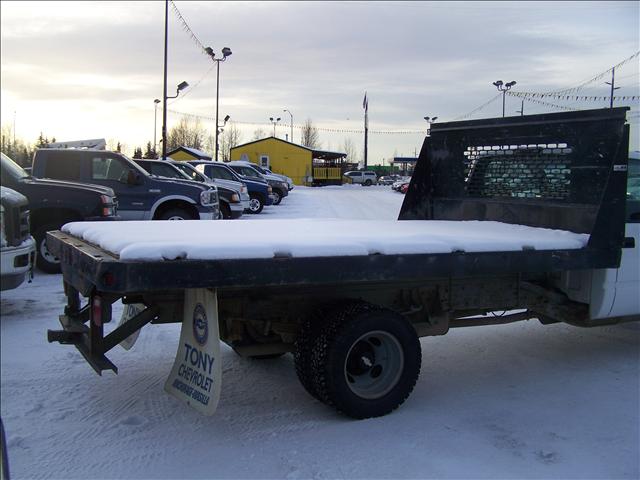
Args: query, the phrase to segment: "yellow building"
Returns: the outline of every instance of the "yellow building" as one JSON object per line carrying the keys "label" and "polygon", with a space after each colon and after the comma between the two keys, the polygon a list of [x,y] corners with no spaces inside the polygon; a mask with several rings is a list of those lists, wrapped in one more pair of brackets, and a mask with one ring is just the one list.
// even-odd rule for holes
{"label": "yellow building", "polygon": [[311,149],[307,147],[272,137],[251,142],[231,148],[230,155],[232,161],[241,160],[249,161],[268,169],[275,173],[285,175],[291,178],[296,185],[333,184],[340,184],[342,180],[342,175],[347,165],[344,161],[346,154],[338,152],[331,152]]}
{"label": "yellow building", "polygon": [[181,161],[204,160],[212,160],[212,157],[205,152],[197,149],[188,147],[181,146],[174,149],[167,153],[167,157],[172,158],[170,159]]}

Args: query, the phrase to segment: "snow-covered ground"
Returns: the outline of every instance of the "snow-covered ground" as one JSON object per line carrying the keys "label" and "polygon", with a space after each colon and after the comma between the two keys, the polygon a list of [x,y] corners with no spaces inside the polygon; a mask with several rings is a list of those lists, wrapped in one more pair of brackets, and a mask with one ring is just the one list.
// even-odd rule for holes
{"label": "snow-covered ground", "polygon": [[[179,325],[145,326],[136,345],[128,353],[118,347],[108,354],[121,373],[97,376],[73,347],[46,343],[46,330],[58,328],[57,316],[64,306],[61,276],[37,274],[32,283],[1,293],[1,413],[7,434],[12,478],[639,478],[640,472],[640,323],[583,330],[563,324],[543,326],[534,320],[501,326],[454,329],[445,336],[422,339],[423,371],[413,393],[396,412],[381,418],[357,421],[343,417],[310,397],[297,381],[291,356],[269,361],[243,360],[223,345],[223,389],[217,413],[205,418],[164,393],[162,385],[171,368],[179,336]],[[386,187],[347,186],[312,189],[296,187],[279,207],[268,207],[257,218],[263,220],[305,217],[395,219],[403,197]]]}

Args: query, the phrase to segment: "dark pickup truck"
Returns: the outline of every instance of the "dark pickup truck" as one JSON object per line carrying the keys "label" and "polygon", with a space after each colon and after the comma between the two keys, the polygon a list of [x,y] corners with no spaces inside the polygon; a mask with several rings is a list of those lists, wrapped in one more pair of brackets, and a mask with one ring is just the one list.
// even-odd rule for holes
{"label": "dark pickup truck", "polygon": [[[54,251],[61,257],[68,304],[60,320],[64,329],[47,333],[49,341],[75,345],[97,372],[117,368],[104,354],[148,323],[182,322],[179,350],[164,390],[207,415],[213,413],[220,395],[219,338],[241,355],[262,358],[293,352],[297,376],[310,395],[352,417],[363,418],[389,414],[409,396],[420,374],[422,353],[419,337],[445,335],[451,328],[501,324],[536,318],[543,324],[565,322],[582,328],[640,319],[639,276],[640,204],[627,198],[629,128],[625,108],[617,108],[433,124],[423,146],[397,221],[360,221],[357,227],[336,221],[290,220],[286,227],[299,234],[287,239],[259,237],[264,222],[226,222],[213,228],[203,224],[188,240],[177,227],[157,230],[189,253],[189,243],[210,236],[212,244],[176,261],[163,259],[149,250],[142,256],[121,256],[122,246],[114,246],[111,225],[77,223],[48,234]],[[103,324],[111,320],[111,305],[119,300],[139,308],[105,336]],[[135,237],[121,237],[117,244],[145,248]]]}
{"label": "dark pickup truck", "polygon": [[20,193],[28,198],[30,211],[30,226],[32,234],[36,241],[36,266],[41,270],[48,273],[56,273],[60,272],[59,260],[48,250],[46,240],[46,232],[50,230],[57,230],[67,222],[90,220],[113,220],[120,219],[117,215],[117,202],[113,189],[97,185],[89,185],[75,182],[37,179],[30,176],[16,163],[4,154],[1,154],[1,180],[2,186],[7,187]]}
{"label": "dark pickup truck", "polygon": [[187,180],[181,181],[152,176],[130,159],[121,153],[102,150],[82,149],[84,150],[41,148],[35,152],[32,167],[33,177],[70,180],[110,187],[117,194],[119,205],[119,213],[123,220],[206,220],[217,219],[219,215],[218,197],[216,188],[200,184]]}

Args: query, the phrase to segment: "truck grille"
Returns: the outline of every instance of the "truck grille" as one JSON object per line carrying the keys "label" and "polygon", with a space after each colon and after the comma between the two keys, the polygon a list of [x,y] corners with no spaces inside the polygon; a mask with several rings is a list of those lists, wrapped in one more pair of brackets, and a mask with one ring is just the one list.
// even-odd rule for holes
{"label": "truck grille", "polygon": [[28,205],[21,205],[20,207],[14,206],[5,209],[5,226],[7,242],[9,246],[18,246],[29,237],[30,233],[29,226],[29,209]]}

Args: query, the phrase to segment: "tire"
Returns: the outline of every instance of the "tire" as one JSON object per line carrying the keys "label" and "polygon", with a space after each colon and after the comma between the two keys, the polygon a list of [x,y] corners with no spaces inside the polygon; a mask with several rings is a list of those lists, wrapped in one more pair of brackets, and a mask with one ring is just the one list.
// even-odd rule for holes
{"label": "tire", "polygon": [[183,209],[179,208],[170,208],[162,213],[162,214],[158,216],[157,220],[193,220],[195,219],[191,213]]}
{"label": "tire", "polygon": [[219,207],[220,212],[222,220],[223,219],[231,219],[232,217],[230,206],[226,203],[224,202],[220,202]]}
{"label": "tire", "polygon": [[53,274],[60,273],[61,269],[59,259],[52,254],[48,249],[46,245],[46,232],[59,229],[61,225],[55,224],[48,224],[38,228],[33,235],[36,242],[36,267],[40,270],[45,273]]}
{"label": "tire", "polygon": [[363,185],[366,186],[370,186],[372,185],[372,181],[369,179],[368,179],[364,181]]}
{"label": "tire", "polygon": [[264,202],[260,196],[256,194],[250,194],[250,199],[249,212],[253,214],[257,214],[261,213],[264,207]]}
{"label": "tire", "polygon": [[402,404],[412,391],[420,372],[421,362],[421,349],[417,335],[410,323],[396,313],[363,302],[354,302],[340,309],[323,323],[315,334],[310,358],[313,390],[319,399],[328,405],[353,418],[362,419],[386,415]]}
{"label": "tire", "polygon": [[283,197],[282,196],[280,192],[274,189],[272,193],[275,198],[273,205],[279,205],[281,202]]}

